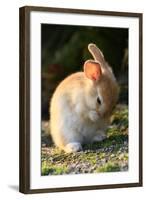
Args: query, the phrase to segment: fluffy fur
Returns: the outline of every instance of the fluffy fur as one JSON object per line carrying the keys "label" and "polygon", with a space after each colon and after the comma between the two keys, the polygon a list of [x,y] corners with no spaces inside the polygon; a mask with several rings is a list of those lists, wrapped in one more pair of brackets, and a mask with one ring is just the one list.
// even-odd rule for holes
{"label": "fluffy fur", "polygon": [[62,81],[56,89],[51,100],[50,111],[50,123],[51,135],[56,146],[62,149],[67,153],[74,152],[82,150],[82,144],[87,143],[91,143],[95,141],[99,141],[104,140],[106,136],[105,132],[109,123],[109,118],[112,111],[117,101],[118,95],[118,86],[115,78],[111,69],[106,62],[101,51],[93,44],[89,44],[88,48],[95,60],[89,60],[85,62],[84,67],[84,72],[78,72],[71,75]]}

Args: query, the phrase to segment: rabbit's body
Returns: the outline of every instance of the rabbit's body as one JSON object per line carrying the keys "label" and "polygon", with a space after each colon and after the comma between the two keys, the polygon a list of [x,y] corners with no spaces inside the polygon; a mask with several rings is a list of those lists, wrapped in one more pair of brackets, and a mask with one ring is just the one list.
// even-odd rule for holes
{"label": "rabbit's body", "polygon": [[[61,82],[55,91],[52,98],[50,108],[50,123],[51,133],[53,140],[56,145],[62,149],[67,152],[73,152],[81,150],[82,148],[81,144],[87,143],[91,143],[95,141],[102,141],[105,137],[105,131],[107,128],[110,114],[117,100],[118,93],[118,89],[117,84],[111,69],[107,66],[107,70],[98,68],[99,63],[92,61],[86,61],[84,68],[84,72],[78,72],[73,74],[69,76]],[[97,71],[94,74],[94,77],[90,78],[90,71],[92,71],[92,66],[93,64],[93,71]],[[88,71],[88,64],[90,65],[89,68],[89,74]],[[94,70],[95,67],[98,71]],[[108,65],[105,62],[104,65]]]}

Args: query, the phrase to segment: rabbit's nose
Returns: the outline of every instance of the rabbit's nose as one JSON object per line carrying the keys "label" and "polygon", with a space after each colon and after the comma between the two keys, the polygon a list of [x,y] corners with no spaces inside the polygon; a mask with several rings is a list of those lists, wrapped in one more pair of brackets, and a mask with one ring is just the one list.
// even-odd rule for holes
{"label": "rabbit's nose", "polygon": [[99,117],[101,116],[101,112],[100,114],[99,110],[96,109],[96,112]]}

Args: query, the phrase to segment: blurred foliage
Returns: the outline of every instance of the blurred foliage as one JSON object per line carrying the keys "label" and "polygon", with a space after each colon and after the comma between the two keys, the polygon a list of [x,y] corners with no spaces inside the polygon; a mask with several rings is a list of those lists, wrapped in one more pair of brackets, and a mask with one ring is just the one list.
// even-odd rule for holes
{"label": "blurred foliage", "polygon": [[[60,81],[68,75],[76,71],[81,71],[84,63],[86,60],[92,58],[92,57],[88,51],[87,47],[89,43],[95,43],[102,51],[107,61],[112,67],[114,72],[118,78],[122,85],[124,81],[123,88],[128,82],[128,29],[120,28],[113,28],[93,27],[81,26],[59,25],[54,25],[42,24],[41,29],[41,39],[42,73],[42,117],[48,116],[48,104],[54,90]],[[127,103],[127,90],[122,90],[123,92],[120,98]]]}
{"label": "blurred foliage", "polygon": [[122,66],[122,64],[124,57],[125,51],[128,46],[128,29],[93,27],[74,26],[60,25],[48,25],[43,24],[42,27],[42,67],[47,70],[48,65],[55,64],[62,65],[67,71],[71,71],[82,69],[83,62],[89,58],[92,58],[88,51],[87,47],[89,43],[95,43],[102,50],[104,54],[106,59],[113,68],[115,72],[118,72]]}

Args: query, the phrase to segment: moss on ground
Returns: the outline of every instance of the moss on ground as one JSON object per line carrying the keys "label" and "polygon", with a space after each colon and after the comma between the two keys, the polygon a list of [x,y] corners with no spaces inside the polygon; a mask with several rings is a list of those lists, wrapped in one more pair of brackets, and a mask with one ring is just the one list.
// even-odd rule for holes
{"label": "moss on ground", "polygon": [[97,142],[92,144],[88,144],[83,146],[83,151],[81,152],[73,153],[69,154],[65,153],[56,147],[52,144],[47,142],[48,138],[46,139],[43,138],[44,137],[42,134],[42,157],[41,156],[42,164],[42,172],[41,170],[42,175],[52,175],[67,174],[90,173],[109,172],[124,171],[128,170],[128,107],[125,105],[118,105],[113,113],[111,117],[111,124],[107,131],[107,139],[101,142]]}

